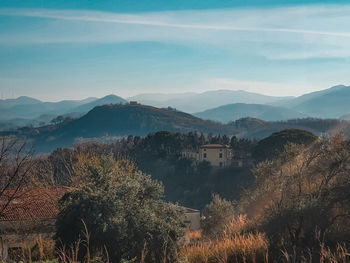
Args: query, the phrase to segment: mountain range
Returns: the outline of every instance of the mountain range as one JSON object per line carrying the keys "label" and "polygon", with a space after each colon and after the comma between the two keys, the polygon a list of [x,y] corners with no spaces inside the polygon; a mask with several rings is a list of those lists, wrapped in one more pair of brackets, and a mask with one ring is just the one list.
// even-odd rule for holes
{"label": "mountain range", "polygon": [[86,113],[96,106],[111,104],[128,103],[125,99],[115,95],[109,95],[102,98],[89,98],[81,100],[65,100],[57,102],[45,102],[32,98],[23,96],[16,99],[10,99],[0,100],[0,109],[4,114],[0,115],[0,130],[3,130],[11,128],[15,128],[28,125],[35,126],[46,124],[59,115],[66,117],[79,117]]}
{"label": "mountain range", "polygon": [[226,134],[235,134],[235,127],[210,121],[206,121],[186,113],[166,108],[158,108],[138,104],[136,105],[108,104],[110,105],[97,106],[86,114],[80,118],[63,121],[62,123],[52,124],[36,128],[24,128],[13,131],[3,132],[0,135],[14,135],[27,138],[34,142],[37,152],[47,152],[59,147],[70,146],[80,139],[94,139],[104,137],[118,137],[130,135],[129,134],[143,136],[149,133],[164,130],[176,132],[184,132],[197,131],[205,133]]}
{"label": "mountain range", "polygon": [[234,121],[243,118],[248,117],[261,119],[267,121],[277,121],[293,119],[304,118],[308,116],[306,115],[294,110],[286,108],[268,105],[254,104],[236,103],[222,106],[194,114],[196,116],[203,119],[218,121],[224,123]]}
{"label": "mountain range", "polygon": [[265,104],[282,101],[293,98],[291,97],[276,97],[253,93],[241,90],[236,91],[228,90],[217,90],[213,91],[209,91],[201,93],[189,93],[167,94],[154,94],[150,93],[137,95],[127,99],[130,100],[137,101],[143,104],[150,105],[157,107],[167,107],[169,106],[188,113],[193,113],[221,106],[226,104],[239,103]]}
{"label": "mountain range", "polygon": [[108,104],[110,105],[97,106],[86,114],[79,118],[75,119],[66,119],[59,123],[52,124],[35,128],[25,127],[12,131],[0,132],[0,136],[14,135],[19,137],[26,138],[31,142],[33,142],[37,153],[48,152],[60,147],[68,147],[79,141],[89,140],[112,141],[116,139],[130,135],[138,136],[142,136],[159,131],[166,131],[186,133],[189,132],[196,132],[208,134],[234,135],[241,138],[260,139],[264,138],[275,132],[290,128],[303,129],[318,135],[329,133],[330,134],[341,131],[348,137],[350,134],[350,122],[346,121],[331,119],[320,119],[310,118],[273,122],[269,122],[254,118],[244,118],[225,124],[211,121],[207,121],[186,113],[169,108],[159,108],[137,104]]}
{"label": "mountain range", "polygon": [[185,112],[192,113],[196,116],[205,119],[226,123],[245,117],[258,118],[267,121],[277,121],[307,117],[322,118],[349,119],[350,113],[350,86],[339,85],[325,90],[310,93],[297,97],[277,97],[269,96],[243,91],[219,90],[200,93],[156,94],[157,93],[142,94],[125,99],[115,95],[111,95],[101,98],[89,98],[81,100],[68,100],[56,102],[45,102],[29,97],[20,97],[16,99],[12,99],[0,100],[0,110],[4,113],[0,115],[0,130],[6,130],[24,126],[41,126],[48,123],[54,118],[60,115],[67,117],[76,118],[82,116],[97,106],[108,104],[124,104],[130,101],[137,101],[140,103],[160,108],[166,108],[170,107]]}
{"label": "mountain range", "polygon": [[323,118],[339,118],[344,115],[350,113],[350,86],[339,85],[328,89],[307,94],[301,96],[288,101],[282,103],[278,102],[274,104],[276,105],[283,106],[300,112],[307,115],[312,117]]}

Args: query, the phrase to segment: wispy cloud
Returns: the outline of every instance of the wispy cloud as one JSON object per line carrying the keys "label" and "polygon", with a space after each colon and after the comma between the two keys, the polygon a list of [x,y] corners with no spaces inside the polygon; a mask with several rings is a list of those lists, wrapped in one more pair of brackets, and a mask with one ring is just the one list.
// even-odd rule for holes
{"label": "wispy cloud", "polygon": [[[201,23],[185,23],[188,18],[188,11],[166,12],[142,14],[144,15],[119,14],[104,12],[62,10],[32,10],[0,9],[0,15],[13,16],[33,17],[60,20],[88,22],[125,24],[148,26],[164,27],[199,30],[232,31],[262,32],[283,33],[304,34],[341,37],[350,38],[350,32],[342,32],[306,29],[300,28],[290,28],[284,27],[278,24],[278,18],[281,18],[285,14],[295,13],[303,16],[311,14],[314,16],[317,10],[324,15],[324,7],[315,6],[308,12],[303,8],[284,8],[265,10],[251,10],[249,11],[245,10],[219,11],[221,10],[205,11],[195,11],[191,14],[192,20],[201,20],[197,18],[203,16]],[[264,24],[259,22],[260,14],[255,21],[251,21],[252,26],[239,26],[225,25],[227,22],[227,16],[231,16],[231,23],[239,22],[239,18],[245,15],[254,16],[255,12],[264,13],[268,16],[275,16],[275,27],[253,26],[259,24]],[[334,8],[344,13],[344,6],[330,6],[330,13],[334,13]],[[203,22],[207,20],[206,16],[212,19],[216,14],[218,19],[216,23],[212,24]],[[220,14],[226,15],[224,23],[220,23]],[[326,24],[329,18],[325,16],[324,21]],[[350,6],[346,6],[345,9],[350,10]],[[322,23],[318,26],[322,27]],[[172,22],[166,22],[167,20]]]}
{"label": "wispy cloud", "polygon": [[330,5],[324,6],[317,5],[282,8],[250,9],[179,11],[132,14],[124,14],[104,12],[64,10],[0,9],[0,16],[32,18],[39,18],[38,25],[34,29],[23,26],[23,31],[16,31],[17,33],[0,32],[1,39],[0,44],[16,44],[94,42],[118,42],[141,41],[176,42],[182,44],[204,43],[226,49],[236,49],[238,45],[243,49],[251,48],[250,52],[267,58],[280,60],[285,59],[333,58],[350,56],[350,30],[348,26],[350,22],[350,5]]}

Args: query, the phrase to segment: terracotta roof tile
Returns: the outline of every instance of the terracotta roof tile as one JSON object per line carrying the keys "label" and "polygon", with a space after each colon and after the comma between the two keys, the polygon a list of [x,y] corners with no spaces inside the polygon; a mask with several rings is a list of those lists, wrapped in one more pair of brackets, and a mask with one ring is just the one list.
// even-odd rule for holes
{"label": "terracotta roof tile", "polygon": [[16,192],[10,189],[5,191],[0,198],[0,208],[1,210],[11,196],[14,195],[14,198],[0,215],[0,221],[20,221],[27,220],[50,219],[55,218],[59,212],[58,205],[58,200],[67,192],[72,190],[72,188],[66,187],[49,187],[45,188],[23,188]]}

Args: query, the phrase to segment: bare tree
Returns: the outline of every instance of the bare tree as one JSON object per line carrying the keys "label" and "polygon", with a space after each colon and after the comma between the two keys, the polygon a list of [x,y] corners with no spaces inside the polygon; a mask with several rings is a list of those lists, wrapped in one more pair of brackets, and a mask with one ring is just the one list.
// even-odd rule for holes
{"label": "bare tree", "polygon": [[2,137],[0,139],[0,217],[6,209],[15,198],[17,198],[21,191],[19,190],[22,188],[28,183],[30,171],[33,166],[33,148],[27,142],[12,136]]}

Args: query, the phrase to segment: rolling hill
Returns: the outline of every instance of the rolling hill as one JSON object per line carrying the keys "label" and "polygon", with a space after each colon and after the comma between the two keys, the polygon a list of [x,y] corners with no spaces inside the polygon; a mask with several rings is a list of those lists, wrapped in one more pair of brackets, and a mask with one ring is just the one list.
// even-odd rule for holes
{"label": "rolling hill", "polygon": [[275,97],[258,94],[240,90],[236,91],[230,90],[216,90],[200,93],[190,93],[168,94],[142,94],[128,98],[128,100],[135,100],[144,104],[151,105],[157,107],[166,107],[170,106],[185,112],[194,113],[228,104],[237,103],[265,104],[275,102],[282,100],[291,99],[290,97]]}
{"label": "rolling hill", "polygon": [[[81,100],[67,100],[56,102],[43,102],[39,100],[28,97],[21,97],[14,99],[0,100],[0,109],[7,114],[0,115],[0,130],[11,129],[26,126],[36,126],[42,122],[48,123],[50,120],[59,115],[63,115],[65,117],[74,117],[83,115],[95,107],[106,104],[126,103],[127,101],[120,97],[113,95],[109,95],[99,99],[95,98],[89,98]],[[50,116],[51,119],[40,117],[42,116]]]}
{"label": "rolling hill", "polygon": [[305,130],[310,132],[318,136],[328,134],[333,135],[339,132],[343,132],[346,137],[350,139],[350,121],[339,120],[335,119],[326,119],[310,118],[298,119],[283,121],[269,122],[254,118],[243,118],[230,123],[228,125],[232,126],[238,131],[237,136],[246,138],[255,139],[261,139],[269,136],[273,133],[281,131],[287,129],[296,129]]}
{"label": "rolling hill", "polygon": [[47,152],[59,147],[70,146],[79,138],[98,138],[106,136],[114,137],[117,136],[138,135],[142,136],[152,132],[164,130],[176,132],[186,132],[195,131],[207,133],[234,135],[236,132],[233,126],[224,125],[210,121],[205,121],[186,113],[169,109],[162,109],[149,106],[139,105],[127,105],[115,104],[111,105],[98,106],[80,118],[55,125],[51,125],[38,128],[26,129],[19,129],[14,133],[2,133],[3,135],[14,134],[32,139],[35,143],[37,151],[42,152]]}
{"label": "rolling hill", "polygon": [[222,106],[194,114],[196,116],[200,118],[205,119],[222,122],[225,123],[237,120],[243,118],[247,117],[256,118],[267,121],[276,121],[292,119],[303,118],[307,117],[307,116],[291,109],[286,108],[267,105],[258,104],[254,104],[236,103]]}
{"label": "rolling hill", "polygon": [[[88,103],[83,104],[75,108],[69,110],[70,113],[71,112],[85,113],[89,111],[95,107],[109,104],[124,104],[128,102],[128,101],[118,96],[111,94],[99,99],[94,100]],[[68,112],[68,111],[66,112],[67,114]]]}
{"label": "rolling hill", "polygon": [[300,112],[307,115],[312,117],[323,118],[339,118],[344,115],[350,112],[350,86],[339,85],[328,89],[307,94],[301,96],[288,101],[281,104],[277,103],[278,104]]}

